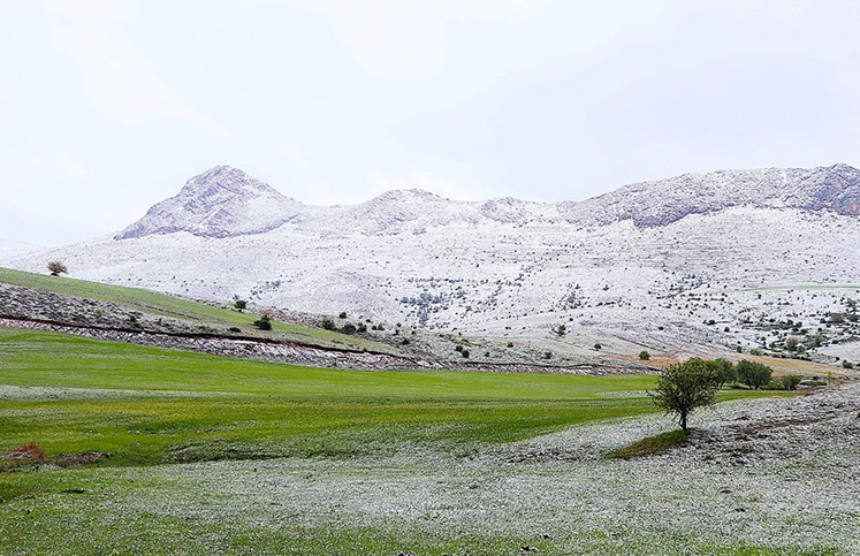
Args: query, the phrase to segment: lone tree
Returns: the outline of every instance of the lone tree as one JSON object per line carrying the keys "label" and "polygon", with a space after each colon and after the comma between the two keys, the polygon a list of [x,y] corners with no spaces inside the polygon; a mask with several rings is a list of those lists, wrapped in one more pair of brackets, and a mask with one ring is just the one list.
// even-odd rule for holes
{"label": "lone tree", "polygon": [[771,379],[772,372],[771,368],[761,363],[754,362],[744,359],[739,362],[736,366],[736,370],[738,379],[749,387],[757,390],[761,387],[769,383]]}
{"label": "lone tree", "polygon": [[245,300],[241,299],[237,299],[234,303],[234,307],[240,311],[242,311],[247,308],[247,303]]}
{"label": "lone tree", "polygon": [[47,263],[47,267],[50,272],[52,276],[58,276],[63,273],[68,274],[67,267],[60,261],[51,261]]}
{"label": "lone tree", "polygon": [[697,408],[713,404],[719,385],[719,379],[713,366],[701,359],[694,358],[682,363],[670,365],[662,369],[655,390],[648,393],[656,405],[669,413],[673,413],[677,415],[680,426],[686,435],[688,417]]}

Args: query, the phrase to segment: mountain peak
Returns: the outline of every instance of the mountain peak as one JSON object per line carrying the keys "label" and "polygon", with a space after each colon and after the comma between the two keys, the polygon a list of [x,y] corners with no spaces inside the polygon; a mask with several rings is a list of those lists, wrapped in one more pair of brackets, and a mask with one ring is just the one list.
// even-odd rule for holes
{"label": "mountain peak", "polygon": [[157,234],[167,234],[183,231],[204,237],[227,237],[267,232],[295,217],[301,208],[300,204],[282,195],[272,187],[239,169],[224,165],[219,165],[189,179],[177,195],[151,207],[144,217],[118,234],[115,239],[125,239]]}

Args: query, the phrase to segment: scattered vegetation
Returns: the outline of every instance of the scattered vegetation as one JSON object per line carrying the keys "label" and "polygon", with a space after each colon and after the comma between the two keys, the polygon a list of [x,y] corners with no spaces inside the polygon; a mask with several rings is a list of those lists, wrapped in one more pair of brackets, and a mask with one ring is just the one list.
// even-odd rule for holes
{"label": "scattered vegetation", "polygon": [[241,299],[237,299],[234,303],[234,308],[235,308],[240,311],[242,311],[247,308],[247,303],[246,301]]}

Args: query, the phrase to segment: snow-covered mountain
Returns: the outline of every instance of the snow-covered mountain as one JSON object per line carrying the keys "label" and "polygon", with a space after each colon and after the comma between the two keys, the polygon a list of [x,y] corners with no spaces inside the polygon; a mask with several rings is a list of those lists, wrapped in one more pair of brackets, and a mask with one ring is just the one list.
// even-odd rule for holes
{"label": "snow-covered mountain", "polygon": [[[421,190],[392,191],[355,206],[317,207],[300,204],[237,169],[219,166],[191,179],[177,196],[153,206],[145,217],[114,237],[15,259],[11,266],[41,272],[47,259],[63,259],[73,276],[225,301],[237,296],[256,303],[315,313],[347,313],[434,329],[566,343],[572,349],[591,349],[594,338],[621,346],[687,350],[696,345],[749,348],[771,343],[769,319],[803,321],[811,334],[827,314],[844,310],[846,297],[860,297],[860,217],[860,171],[842,164],[824,168],[721,171],[630,185],[584,202],[537,203],[508,198],[479,202],[455,202]],[[563,322],[569,333],[561,339],[550,331]]]}
{"label": "snow-covered mountain", "polygon": [[220,238],[248,234],[258,234],[274,229],[299,215],[304,207],[299,203],[282,195],[270,186],[248,175],[242,171],[228,166],[217,166],[189,180],[177,195],[151,207],[143,218],[115,236],[117,240],[141,237],[156,234],[170,234],[183,231],[199,236]]}
{"label": "snow-covered mountain", "polygon": [[785,169],[731,170],[702,174],[686,174],[669,179],[633,184],[582,203],[562,203],[561,211],[568,222],[592,225],[605,225],[622,220],[632,220],[637,227],[664,226],[692,214],[707,214],[739,206],[749,206],[761,208],[794,208],[813,211],[827,210],[840,214],[857,216],[860,212],[860,171],[843,163],[832,166],[812,169]]}

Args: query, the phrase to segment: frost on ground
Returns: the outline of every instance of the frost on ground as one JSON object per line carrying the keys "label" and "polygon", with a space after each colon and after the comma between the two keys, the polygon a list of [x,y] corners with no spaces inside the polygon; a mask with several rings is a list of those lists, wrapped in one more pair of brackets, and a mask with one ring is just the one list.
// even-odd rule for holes
{"label": "frost on ground", "polygon": [[[664,455],[626,461],[601,459],[607,451],[672,427],[668,418],[656,416],[572,427],[565,431],[501,447],[480,450],[475,456],[460,458],[419,452],[382,459],[316,460],[289,459],[251,462],[216,462],[113,471],[139,487],[119,488],[99,498],[98,511],[131,519],[149,516],[186,520],[267,535],[346,530],[384,531],[403,540],[404,554],[421,538],[424,546],[455,543],[473,554],[483,553],[477,537],[534,540],[545,554],[704,554],[741,547],[769,547],[787,554],[828,548],[837,554],[859,554],[860,550],[860,384],[798,398],[774,398],[730,402],[697,414],[692,425],[697,428],[690,445]],[[512,545],[511,554],[523,548]]]}

